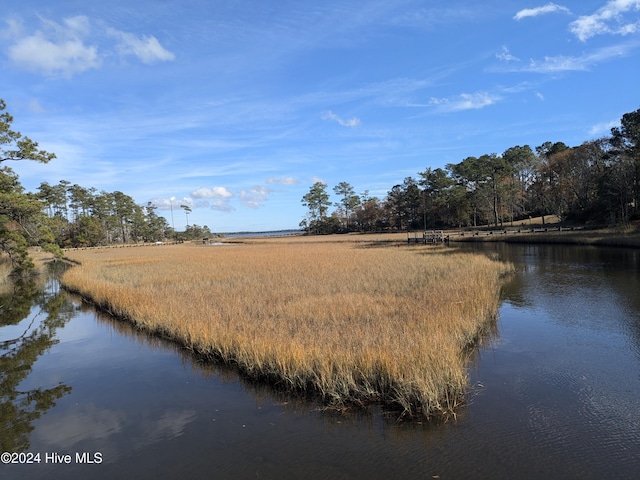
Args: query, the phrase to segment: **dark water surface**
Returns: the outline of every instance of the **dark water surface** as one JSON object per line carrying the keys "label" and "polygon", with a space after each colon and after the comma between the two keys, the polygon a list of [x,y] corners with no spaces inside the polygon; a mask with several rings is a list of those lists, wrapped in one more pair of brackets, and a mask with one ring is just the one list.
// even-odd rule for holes
{"label": "dark water surface", "polygon": [[26,288],[21,297],[11,292],[0,297],[0,449],[39,456],[40,462],[26,465],[0,464],[0,478],[161,478],[384,479],[640,478],[640,251],[552,246],[512,246],[500,244],[479,247],[514,262],[518,269],[504,289],[497,336],[481,348],[469,370],[476,391],[456,420],[438,425],[398,422],[376,409],[347,417],[320,411],[315,404],[294,399],[265,387],[251,386],[224,368],[200,365],[175,345],[149,337],[93,311],[59,290],[56,281],[48,281],[44,292]]}

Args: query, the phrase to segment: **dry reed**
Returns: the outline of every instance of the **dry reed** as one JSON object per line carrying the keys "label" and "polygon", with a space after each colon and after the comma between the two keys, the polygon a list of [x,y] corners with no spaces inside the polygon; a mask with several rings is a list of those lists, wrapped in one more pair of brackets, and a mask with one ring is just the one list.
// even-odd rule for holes
{"label": "dry reed", "polygon": [[171,338],[199,354],[233,364],[250,377],[264,379],[288,389],[319,394],[326,404],[337,407],[377,402],[402,408],[404,415],[449,415],[463,398],[468,383],[465,350],[496,316],[501,275],[507,271],[507,266],[479,255],[452,253],[434,247],[358,248],[352,242],[316,242],[292,238],[271,241],[259,240],[243,245],[202,246],[190,245],[71,252],[69,257],[82,263],[64,273],[63,284],[120,317],[128,319],[140,327]]}

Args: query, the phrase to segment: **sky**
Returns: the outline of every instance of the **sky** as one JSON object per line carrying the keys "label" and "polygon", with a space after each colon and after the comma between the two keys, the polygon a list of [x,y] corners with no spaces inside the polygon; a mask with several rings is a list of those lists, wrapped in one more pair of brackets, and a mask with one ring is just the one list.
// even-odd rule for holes
{"label": "sky", "polygon": [[[339,201],[332,188],[346,181],[358,192],[383,198],[393,186],[428,169],[442,168],[471,156],[503,152],[512,146],[561,141],[572,147],[609,134],[624,114],[640,109],[640,0],[511,1],[507,0],[294,0],[105,0],[97,3],[81,0],[0,0],[0,95],[14,119],[13,127],[58,157],[50,163],[9,162],[27,191],[35,192],[42,182],[56,184],[61,180],[110,192],[123,191],[144,207],[150,200],[178,231],[188,224],[206,225],[214,232],[261,231],[296,228],[308,212],[300,201],[317,180],[326,183],[333,202]],[[188,218],[180,205],[192,207]]]}

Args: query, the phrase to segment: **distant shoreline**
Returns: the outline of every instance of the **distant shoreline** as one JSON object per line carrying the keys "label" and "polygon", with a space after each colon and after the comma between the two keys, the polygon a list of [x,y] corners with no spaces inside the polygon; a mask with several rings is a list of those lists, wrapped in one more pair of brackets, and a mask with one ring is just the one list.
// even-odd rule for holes
{"label": "distant shoreline", "polygon": [[265,236],[270,237],[277,236],[281,236],[300,235],[306,233],[302,230],[298,229],[283,229],[285,230],[280,230],[260,231],[256,232],[252,231],[228,232],[229,233],[221,232],[220,235],[228,238],[245,237]]}
{"label": "distant shoreline", "polygon": [[516,243],[545,244],[555,244],[616,247],[640,248],[640,225],[631,226],[594,229],[580,228],[563,228],[553,225],[546,229],[539,226],[534,230],[512,227],[488,230],[462,231],[444,231],[450,242],[493,242]]}

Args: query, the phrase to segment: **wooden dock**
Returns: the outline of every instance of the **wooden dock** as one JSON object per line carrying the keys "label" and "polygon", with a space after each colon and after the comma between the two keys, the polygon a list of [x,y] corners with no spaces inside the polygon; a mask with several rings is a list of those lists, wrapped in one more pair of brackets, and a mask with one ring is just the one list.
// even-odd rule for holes
{"label": "wooden dock", "polygon": [[417,232],[407,232],[407,244],[435,244],[444,242],[445,240],[444,232],[441,230],[429,230],[431,231]]}

